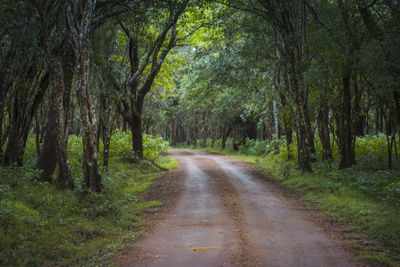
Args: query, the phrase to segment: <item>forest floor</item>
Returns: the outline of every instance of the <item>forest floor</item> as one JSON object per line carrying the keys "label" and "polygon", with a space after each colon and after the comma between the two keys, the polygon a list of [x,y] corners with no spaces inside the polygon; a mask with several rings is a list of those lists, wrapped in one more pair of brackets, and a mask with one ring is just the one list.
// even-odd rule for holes
{"label": "forest floor", "polygon": [[171,171],[164,179],[150,189],[147,197],[152,198],[157,197],[165,203],[164,208],[150,211],[148,223],[142,238],[114,258],[115,264],[121,266],[367,266],[368,264],[354,256],[348,240],[342,236],[342,231],[324,215],[306,206],[295,197],[276,185],[263,179],[259,172],[255,167],[240,160],[215,154],[191,150],[171,150],[172,155],[178,159],[180,169]]}

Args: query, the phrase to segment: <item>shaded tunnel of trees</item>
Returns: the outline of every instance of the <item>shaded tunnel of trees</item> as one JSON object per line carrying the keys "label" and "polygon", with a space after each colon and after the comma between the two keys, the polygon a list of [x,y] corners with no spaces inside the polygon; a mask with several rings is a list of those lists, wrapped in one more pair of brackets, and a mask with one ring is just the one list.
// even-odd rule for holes
{"label": "shaded tunnel of trees", "polygon": [[[3,0],[0,4],[0,159],[2,166],[22,166],[28,137],[34,136],[38,156],[35,165],[41,172],[39,180],[52,182],[56,169],[58,182],[66,188],[78,187],[73,182],[67,150],[69,135],[80,135],[83,140],[83,188],[102,192],[102,165],[107,166],[111,134],[117,129],[131,130],[132,149],[138,159],[144,158],[142,134],[160,134],[174,146],[181,144],[207,146],[208,141],[225,149],[229,138],[233,149],[237,149],[251,139],[272,141],[277,139],[285,140],[289,159],[296,158],[298,166],[305,172],[311,172],[321,146],[321,160],[333,162],[333,146],[338,147],[338,168],[348,168],[357,163],[355,153],[357,138],[366,135],[385,135],[388,169],[398,167],[393,159],[398,157],[400,105],[400,2],[393,0],[321,0],[247,0],[196,1],[184,0],[123,0],[119,1],[97,0],[39,0],[19,1]],[[291,150],[296,143],[296,154]]]}

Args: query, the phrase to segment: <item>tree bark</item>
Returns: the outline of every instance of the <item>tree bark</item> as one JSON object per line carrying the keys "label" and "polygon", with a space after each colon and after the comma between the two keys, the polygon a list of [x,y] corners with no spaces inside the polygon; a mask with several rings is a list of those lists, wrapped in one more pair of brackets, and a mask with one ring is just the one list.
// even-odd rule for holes
{"label": "tree bark", "polygon": [[138,113],[132,115],[132,119],[130,122],[132,137],[132,148],[136,155],[139,159],[143,159],[143,147],[142,126],[142,120],[141,115],[142,117],[142,112],[140,109],[140,112],[136,112]]}
{"label": "tree bark", "polygon": [[84,179],[83,188],[92,190],[99,192],[103,190],[103,186],[98,161],[97,140],[96,135],[97,130],[96,117],[92,93],[89,87],[89,46],[90,42],[89,38],[92,15],[96,4],[96,0],[83,0],[80,7],[80,14],[73,14],[74,7],[72,2],[68,0],[67,11],[67,15],[69,26],[74,45],[74,50],[76,59],[75,86],[80,109],[81,127],[83,143],[83,162],[83,175]]}
{"label": "tree bark", "polygon": [[171,120],[171,144],[172,146],[176,146],[177,144],[177,122],[175,118],[173,117]]}
{"label": "tree bark", "polygon": [[331,162],[333,159],[332,155],[332,151],[330,143],[329,120],[329,110],[327,92],[326,84],[322,82],[320,90],[320,99],[318,119],[318,131],[320,140],[322,147],[322,159]]}
{"label": "tree bark", "polygon": [[226,145],[227,138],[232,130],[232,127],[225,124],[223,128],[222,129],[222,149],[225,149]]}
{"label": "tree bark", "polygon": [[303,37],[304,32],[302,26],[299,28],[293,25],[293,21],[292,16],[298,16],[296,6],[292,6],[288,3],[284,1],[278,5],[282,12],[278,15],[281,16],[280,20],[282,24],[277,26],[280,30],[284,45],[280,52],[283,63],[284,71],[287,73],[290,87],[289,91],[296,105],[297,119],[298,159],[298,163],[303,172],[312,172],[311,162],[315,160],[315,154],[314,135],[311,127],[311,123],[307,105],[308,101],[308,88],[305,84],[304,80]]}
{"label": "tree bark", "polygon": [[11,87],[9,79],[9,69],[8,67],[15,53],[15,51],[13,47],[11,45],[11,47],[7,53],[4,58],[0,63],[0,164],[4,163],[3,162],[3,155],[4,157],[3,150],[3,145],[5,141],[7,134],[8,133],[4,131],[3,126],[3,122],[6,103],[6,98],[9,91]]}
{"label": "tree bark", "polygon": [[[63,185],[69,188],[73,188],[73,184],[67,160],[69,159],[65,156],[59,157],[57,152],[57,138],[62,138],[65,142],[63,147],[58,148],[63,153],[64,149],[67,152],[68,129],[68,122],[71,90],[75,65],[75,58],[73,48],[69,42],[65,42],[65,46],[63,46],[62,51],[55,51],[52,68],[53,68],[53,87],[58,87],[53,89],[49,112],[48,110],[46,133],[44,139],[43,145],[36,164],[36,167],[42,171],[40,179],[44,181],[51,181],[51,178],[55,171],[57,164],[64,170],[66,174],[59,174],[59,179]],[[63,97],[62,102],[62,109],[60,108],[54,107],[54,103],[57,102],[60,95]],[[58,137],[58,129],[56,129],[57,125],[63,123],[60,126],[63,130],[62,136]],[[60,52],[62,53],[62,59],[56,54]],[[54,92],[57,90],[61,90],[62,91]],[[59,117],[63,115],[63,119]]]}
{"label": "tree bark", "polygon": [[108,95],[104,92],[105,88],[103,86],[100,88],[102,92],[100,95],[100,101],[99,124],[99,135],[102,139],[103,145],[103,167],[108,171],[109,159],[109,150],[112,133],[114,129],[115,121],[115,117],[116,113],[112,104],[107,101]]}
{"label": "tree bark", "polygon": [[355,158],[355,136],[352,127],[354,116],[352,116],[352,110],[353,106],[352,103],[351,84],[352,70],[354,62],[354,56],[356,45],[353,40],[349,14],[347,5],[341,0],[337,0],[339,9],[343,20],[345,36],[345,46],[344,51],[345,61],[343,64],[342,84],[342,89],[340,93],[341,100],[337,118],[337,129],[338,143],[340,154],[340,163],[339,167],[341,169],[350,167],[356,163]]}
{"label": "tree bark", "polygon": [[312,141],[310,140],[309,125],[310,121],[309,120],[307,107],[303,103],[299,102],[296,105],[297,116],[298,132],[298,162],[303,172],[312,172],[311,163],[312,159],[311,155],[312,147],[311,148]]}
{"label": "tree bark", "polygon": [[202,117],[202,127],[201,131],[202,135],[202,147],[206,147],[207,143],[207,132],[208,128],[207,130],[206,119],[206,112],[203,112]]}
{"label": "tree bark", "polygon": [[288,105],[287,100],[284,94],[282,93],[281,92],[280,97],[281,103],[283,111],[283,117],[282,122],[283,120],[284,133],[286,140],[286,145],[288,153],[288,160],[291,160],[293,157],[291,149],[291,147],[293,140],[293,123],[292,119],[293,113],[292,108]]}
{"label": "tree bark", "polygon": [[16,94],[13,101],[13,108],[10,121],[14,122],[10,126],[8,137],[8,142],[3,161],[4,165],[13,165],[22,166],[25,147],[33,117],[44,96],[49,84],[49,72],[45,72],[39,83],[37,92],[31,99],[27,99],[20,95],[26,88],[17,90]]}
{"label": "tree bark", "polygon": [[191,125],[189,124],[187,125],[186,136],[186,145],[189,146],[191,142]]}
{"label": "tree bark", "polygon": [[58,166],[59,170],[58,179],[59,183],[64,187],[70,189],[74,189],[74,182],[72,176],[68,158],[67,145],[66,123],[66,119],[64,107],[64,95],[66,91],[64,83],[64,77],[61,59],[56,57],[53,64],[53,84],[52,105],[51,109],[54,114],[56,114],[55,127],[56,152],[58,160]]}
{"label": "tree bark", "polygon": [[355,155],[354,151],[355,147],[355,138],[352,133],[351,105],[350,79],[350,75],[344,70],[343,81],[343,87],[341,91],[341,100],[340,105],[339,116],[336,121],[337,121],[337,130],[338,142],[340,154],[340,163],[339,167],[341,169],[350,167],[355,164]]}
{"label": "tree bark", "polygon": [[[38,157],[38,160],[35,166],[42,171],[40,178],[40,180],[45,181],[51,182],[53,175],[57,165],[57,160],[58,160],[57,156],[56,147],[56,127],[57,115],[54,111],[54,107],[49,109],[47,126],[46,129],[46,134],[44,139],[44,143],[42,147],[41,152]],[[55,99],[52,99],[52,107]]]}

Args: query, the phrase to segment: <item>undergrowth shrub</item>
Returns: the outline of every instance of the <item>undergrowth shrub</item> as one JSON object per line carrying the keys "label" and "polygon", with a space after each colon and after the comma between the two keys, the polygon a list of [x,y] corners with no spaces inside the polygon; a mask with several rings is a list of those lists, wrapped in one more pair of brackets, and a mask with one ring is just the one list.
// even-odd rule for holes
{"label": "undergrowth shrub", "polygon": [[[207,138],[206,145],[206,147],[213,147],[212,139],[211,138]],[[214,144],[215,146],[215,143]]]}
{"label": "undergrowth shrub", "polygon": [[[102,246],[106,243],[110,244],[120,234],[130,228],[143,208],[160,205],[158,201],[146,202],[139,200],[138,194],[142,192],[150,185],[153,178],[157,177],[159,170],[149,163],[141,162],[134,164],[118,159],[130,159],[134,157],[131,140],[131,133],[116,130],[112,136],[110,147],[110,165],[109,172],[102,173],[105,190],[102,194],[90,192],[83,194],[80,190],[80,185],[82,181],[82,168],[83,160],[82,137],[70,135],[67,148],[72,175],[77,187],[75,191],[59,189],[55,184],[37,181],[41,172],[34,168],[37,160],[36,140],[34,136],[29,136],[24,156],[24,167],[0,167],[0,266],[12,266],[75,265],[78,261],[91,256]],[[151,161],[159,159],[161,154],[169,149],[169,144],[159,136],[143,135],[144,156]],[[99,156],[101,160],[103,146],[101,142]]]}
{"label": "undergrowth shrub", "polygon": [[[108,172],[102,174],[105,189],[103,193],[90,192],[82,194],[77,183],[78,188],[74,191],[58,189],[54,184],[35,180],[39,175],[38,171],[31,167],[0,167],[0,266],[67,266],[82,265],[83,261],[88,259],[101,250],[106,253],[110,249],[122,246],[121,238],[132,228],[132,223],[140,219],[141,211],[146,208],[161,205],[158,201],[145,202],[137,197],[151,184],[153,179],[159,176],[159,169],[147,162],[142,162],[135,164],[115,159],[125,152],[122,147],[130,150],[126,144],[129,135],[124,135],[125,139],[116,150]],[[75,136],[70,136],[68,149],[71,166],[75,174],[80,174],[82,161],[82,139]],[[154,159],[168,149],[168,144],[159,137],[144,136],[145,152],[149,158]],[[35,160],[34,142],[30,142],[26,160]]]}
{"label": "undergrowth shrub", "polygon": [[222,139],[217,139],[214,144],[214,147],[218,149],[222,149]]}
{"label": "undergrowth shrub", "polygon": [[231,150],[233,150],[233,138],[229,137],[228,137],[226,141],[226,149]]}
{"label": "undergrowth shrub", "polygon": [[144,156],[145,158],[153,161],[157,159],[161,154],[167,152],[169,148],[169,143],[162,138],[161,136],[157,136],[155,137],[151,135],[148,135],[144,134],[143,137],[143,146],[144,152],[143,150]]}
{"label": "undergrowth shrub", "polygon": [[[315,140],[316,154],[317,161],[312,165],[315,171],[328,178],[324,187],[333,191],[338,190],[344,186],[350,187],[382,201],[393,204],[400,207],[400,170],[396,169],[400,166],[400,157],[396,157],[394,150],[393,155],[393,160],[394,170],[387,170],[388,153],[387,155],[386,137],[383,133],[376,136],[357,137],[355,151],[357,164],[351,168],[340,170],[338,169],[340,157],[338,147],[336,143],[331,141],[332,146],[333,162],[326,162],[322,160],[322,147],[318,137]],[[298,168],[296,164],[297,160],[297,139],[294,133],[292,143],[288,149],[286,140],[284,136],[280,138],[275,135],[271,141],[265,140],[256,140],[247,138],[243,144],[239,146],[238,152],[244,154],[258,156],[268,158],[280,164],[279,175],[286,177],[291,175],[291,169]],[[226,145],[228,150],[233,151],[233,138],[228,138]],[[213,147],[221,149],[222,139],[217,139]]]}
{"label": "undergrowth shrub", "polygon": [[379,170],[380,169],[385,169],[387,166],[388,156],[386,140],[386,136],[384,134],[380,134],[376,136],[372,136],[358,137],[356,141],[355,151],[358,164],[363,166],[363,168]]}

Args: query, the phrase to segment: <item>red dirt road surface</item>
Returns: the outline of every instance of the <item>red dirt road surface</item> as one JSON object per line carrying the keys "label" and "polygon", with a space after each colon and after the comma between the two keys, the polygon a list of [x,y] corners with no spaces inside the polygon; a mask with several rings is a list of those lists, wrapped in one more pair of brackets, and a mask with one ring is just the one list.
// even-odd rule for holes
{"label": "red dirt road surface", "polygon": [[155,229],[134,244],[132,250],[126,252],[128,256],[117,259],[117,264],[121,266],[258,266],[352,266],[352,256],[343,249],[315,224],[303,216],[302,211],[283,201],[271,190],[267,184],[242,167],[239,161],[224,156],[189,150],[174,150],[170,153],[178,159],[184,185],[175,206],[171,208]]}

